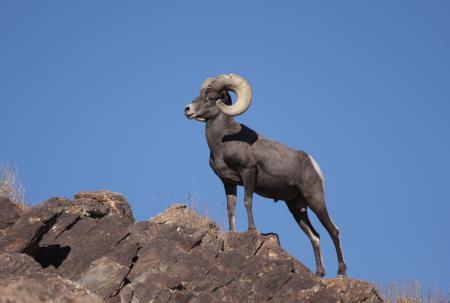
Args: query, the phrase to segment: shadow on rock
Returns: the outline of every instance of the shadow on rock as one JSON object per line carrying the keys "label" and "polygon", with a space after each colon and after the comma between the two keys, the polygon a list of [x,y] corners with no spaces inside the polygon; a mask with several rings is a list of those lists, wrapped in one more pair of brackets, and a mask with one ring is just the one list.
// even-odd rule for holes
{"label": "shadow on rock", "polygon": [[69,254],[71,250],[70,246],[51,245],[47,246],[38,247],[36,254],[34,258],[43,268],[47,268],[51,265],[57,269],[63,262]]}

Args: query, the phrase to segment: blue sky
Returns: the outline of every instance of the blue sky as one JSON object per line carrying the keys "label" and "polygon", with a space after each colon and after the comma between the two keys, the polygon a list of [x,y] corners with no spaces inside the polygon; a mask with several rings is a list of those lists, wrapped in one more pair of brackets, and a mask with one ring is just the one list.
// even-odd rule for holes
{"label": "blue sky", "polygon": [[[192,200],[227,229],[225,198],[221,183],[208,166],[209,153],[204,136],[204,124],[185,119],[182,108],[197,95],[203,79],[223,73],[238,73],[248,79],[255,92],[252,107],[237,119],[264,135],[312,154],[325,174],[327,204],[333,219],[340,228],[350,276],[377,282],[419,279],[427,290],[436,286],[448,292],[450,288],[450,201],[448,197],[450,162],[450,6],[448,1],[138,1],[126,3],[117,1],[1,1],[0,6],[0,83],[1,127],[0,163],[10,162],[17,166],[29,203],[35,204],[52,196],[72,197],[77,191],[106,189],[121,192],[129,199],[137,220],[144,220],[163,210],[173,202]],[[298,227],[283,203],[254,197],[255,222],[260,231],[279,233],[283,247],[314,270],[314,260],[310,242]],[[336,274],[337,262],[330,238],[314,217],[313,223],[321,234],[325,265],[330,278]],[[245,231],[247,225],[241,190],[238,209],[238,230]]]}

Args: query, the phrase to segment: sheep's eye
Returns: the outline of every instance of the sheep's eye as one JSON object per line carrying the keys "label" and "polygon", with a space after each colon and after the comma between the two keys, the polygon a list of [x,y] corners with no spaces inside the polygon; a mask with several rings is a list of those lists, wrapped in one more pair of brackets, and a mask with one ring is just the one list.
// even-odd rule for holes
{"label": "sheep's eye", "polygon": [[207,102],[212,102],[215,100],[213,99],[214,98],[208,97],[206,98]]}

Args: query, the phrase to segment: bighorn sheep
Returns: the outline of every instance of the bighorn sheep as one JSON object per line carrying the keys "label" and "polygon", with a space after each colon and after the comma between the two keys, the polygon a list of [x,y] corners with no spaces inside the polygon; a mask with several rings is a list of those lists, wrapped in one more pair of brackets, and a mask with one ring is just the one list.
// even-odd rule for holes
{"label": "bighorn sheep", "polygon": [[[206,79],[201,87],[200,94],[194,101],[185,107],[185,114],[187,118],[206,122],[206,137],[210,152],[210,165],[214,171],[223,182],[227,199],[227,206],[230,231],[236,231],[235,213],[237,185],[243,185],[245,194],[244,201],[247,212],[249,230],[255,229],[252,211],[252,197],[254,192],[264,197],[276,200],[284,200],[298,224],[310,239],[313,247],[317,268],[316,275],[321,276],[325,275],[320,246],[320,236],[313,227],[308,217],[307,207],[315,213],[333,240],[336,250],[339,264],[338,269],[338,275],[346,275],[346,265],[344,259],[339,237],[339,230],[330,218],[324,200],[324,184],[322,172],[313,158],[303,151],[298,151],[264,137],[242,124],[235,122],[233,117],[241,114],[249,108],[252,98],[252,90],[247,81],[239,75],[230,74]],[[237,97],[237,101],[233,105],[229,91],[233,91]]]}

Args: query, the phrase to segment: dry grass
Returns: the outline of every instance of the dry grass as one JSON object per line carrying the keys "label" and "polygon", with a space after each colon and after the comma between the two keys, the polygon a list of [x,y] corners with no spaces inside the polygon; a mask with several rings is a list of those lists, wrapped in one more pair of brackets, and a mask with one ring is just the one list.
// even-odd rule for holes
{"label": "dry grass", "polygon": [[29,208],[26,203],[24,194],[25,192],[23,185],[18,181],[18,175],[16,167],[9,164],[0,164],[0,196],[9,198],[12,202],[18,205],[23,209]]}
{"label": "dry grass", "polygon": [[399,281],[393,282],[388,285],[381,285],[379,288],[381,294],[385,300],[386,303],[450,303],[450,294],[444,294],[441,290],[435,289],[436,290],[431,290],[425,293],[420,285],[419,281],[415,280],[414,281],[408,282]]}
{"label": "dry grass", "polygon": [[209,217],[208,212],[208,208],[206,204],[202,205],[201,204],[198,198],[194,197],[190,192],[187,198],[187,208],[183,209],[183,214],[180,221],[181,225],[189,227],[202,228],[207,228],[209,229],[214,228],[218,228],[217,224],[214,223]]}

